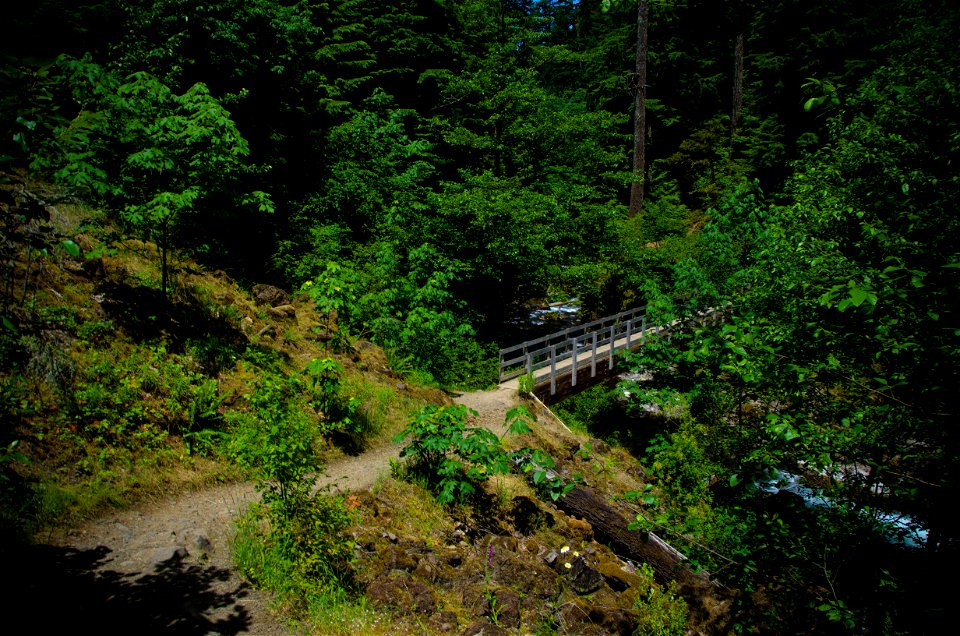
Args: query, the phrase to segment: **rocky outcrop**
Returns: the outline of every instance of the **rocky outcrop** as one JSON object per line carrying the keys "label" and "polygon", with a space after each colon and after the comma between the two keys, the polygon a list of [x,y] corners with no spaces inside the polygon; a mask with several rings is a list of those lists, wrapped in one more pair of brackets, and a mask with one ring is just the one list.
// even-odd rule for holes
{"label": "rocky outcrop", "polygon": [[252,287],[252,292],[255,303],[259,306],[264,306],[275,307],[283,305],[289,305],[291,298],[289,294],[283,290],[274,286],[266,284],[257,284]]}

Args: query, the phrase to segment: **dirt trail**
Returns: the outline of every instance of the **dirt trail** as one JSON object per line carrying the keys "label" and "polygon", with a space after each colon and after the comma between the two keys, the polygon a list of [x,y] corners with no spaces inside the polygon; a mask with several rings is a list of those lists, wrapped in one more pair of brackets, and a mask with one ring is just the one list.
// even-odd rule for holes
{"label": "dirt trail", "polygon": [[[278,636],[292,633],[270,613],[271,595],[252,588],[233,568],[229,547],[236,517],[260,496],[249,482],[211,487],[145,503],[131,510],[116,512],[61,533],[40,537],[42,544],[28,554],[7,555],[22,585],[8,600],[19,616],[29,611],[36,619],[30,629],[40,634],[69,629],[98,634],[180,634],[196,636],[247,634]],[[387,445],[330,464],[319,484],[347,491],[369,490],[399,452],[398,445]],[[502,435],[506,412],[518,403],[516,387],[499,387],[495,390],[458,395],[453,400],[479,412],[475,422]]]}
{"label": "dirt trail", "polygon": [[[293,633],[278,621],[270,611],[271,595],[252,588],[233,568],[230,547],[235,518],[260,496],[250,482],[211,487],[145,503],[129,510],[115,512],[72,529],[39,537],[42,544],[27,553],[10,554],[0,545],[0,553],[10,565],[20,586],[6,600],[19,616],[31,615],[32,633],[57,633],[66,629],[97,634],[178,634],[202,636],[245,634],[277,636]],[[398,456],[399,446],[387,445],[331,464],[317,487],[330,485],[345,492],[371,488],[380,474],[389,470],[389,458]]]}
{"label": "dirt trail", "polygon": [[485,427],[499,435],[503,434],[505,430],[505,417],[507,412],[521,403],[515,383],[506,383],[488,391],[481,391],[461,394],[454,397],[454,401],[476,411],[478,415],[474,424]]}

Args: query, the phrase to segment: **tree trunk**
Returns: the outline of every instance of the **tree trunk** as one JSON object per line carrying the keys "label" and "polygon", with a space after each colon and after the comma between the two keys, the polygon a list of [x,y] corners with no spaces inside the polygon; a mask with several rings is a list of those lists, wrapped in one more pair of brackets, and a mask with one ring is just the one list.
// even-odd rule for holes
{"label": "tree trunk", "polygon": [[642,212],[645,192],[645,140],[646,134],[645,101],[646,92],[647,60],[648,6],[646,0],[638,0],[637,19],[638,35],[636,55],[636,65],[634,77],[635,89],[634,136],[633,169],[634,181],[631,185],[629,214],[632,218]]}
{"label": "tree trunk", "polygon": [[734,53],[734,70],[730,138],[731,150],[732,151],[734,140],[740,127],[743,104],[744,60],[745,37],[743,32],[738,32],[736,39]]}
{"label": "tree trunk", "polygon": [[165,222],[161,231],[160,243],[161,269],[161,278],[162,298],[165,307],[167,303],[168,271],[167,257],[168,232],[168,227]]}

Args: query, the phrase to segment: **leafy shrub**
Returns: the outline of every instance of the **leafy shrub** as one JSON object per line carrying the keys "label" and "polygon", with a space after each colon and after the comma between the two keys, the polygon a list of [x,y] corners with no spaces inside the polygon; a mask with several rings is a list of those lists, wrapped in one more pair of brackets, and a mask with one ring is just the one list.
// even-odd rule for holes
{"label": "leafy shrub", "polygon": [[83,323],[77,330],[77,335],[81,340],[92,343],[104,343],[110,335],[114,333],[116,328],[113,322],[109,320],[102,321],[96,320],[91,320]]}
{"label": "leafy shrub", "polygon": [[357,439],[369,431],[369,425],[365,419],[359,415],[360,401],[350,397],[344,397],[341,393],[341,380],[344,370],[340,364],[331,358],[312,359],[303,372],[308,378],[311,398],[309,403],[320,416],[322,432],[326,435],[333,433],[342,433]]}
{"label": "leafy shrub", "polygon": [[[410,435],[412,439],[401,451],[401,457],[412,457],[407,467],[414,475],[424,480],[437,494],[437,501],[444,504],[467,501],[477,490],[477,485],[492,476],[509,472],[512,466],[519,465],[524,472],[533,472],[534,483],[546,494],[555,500],[574,487],[552,472],[554,461],[543,451],[524,448],[508,453],[503,447],[500,439],[490,430],[480,427],[468,428],[465,423],[468,416],[477,414],[462,405],[441,407],[428,406],[416,413],[409,427],[396,437],[397,442]],[[509,434],[522,434],[530,431],[529,424],[534,418],[524,406],[518,406],[505,415]]]}
{"label": "leafy shrub", "polygon": [[278,518],[269,507],[255,506],[238,521],[238,533],[234,543],[234,561],[244,575],[277,594],[281,600],[298,605],[302,600],[341,603],[348,600],[356,592],[353,567],[354,543],[344,532],[353,522],[350,512],[341,496],[318,494],[307,499],[286,519]]}
{"label": "leafy shrub", "polygon": [[640,636],[683,636],[687,631],[687,626],[689,611],[686,602],[679,596],[676,582],[671,582],[666,591],[653,582],[653,570],[648,564],[642,564],[640,573],[648,583],[648,587],[645,593],[639,594],[635,603],[635,608],[638,612],[638,621],[634,633]]}
{"label": "leafy shrub", "polygon": [[188,428],[183,434],[183,439],[186,444],[188,452],[205,454],[211,451],[217,439],[221,438],[223,434],[214,428],[219,424],[221,419],[218,410],[224,399],[220,394],[217,380],[207,379],[194,386],[193,398],[190,404]]}
{"label": "leafy shrub", "polygon": [[476,483],[487,479],[491,474],[503,474],[509,471],[509,459],[495,434],[485,428],[467,428],[466,421],[468,415],[477,413],[461,405],[440,407],[428,406],[416,413],[409,427],[396,437],[398,442],[409,435],[413,439],[401,450],[400,457],[412,457],[410,468],[415,474],[424,478],[437,492],[437,500],[443,504],[466,500],[477,491]]}
{"label": "leafy shrub", "polygon": [[315,472],[319,467],[313,446],[319,432],[314,424],[302,409],[299,397],[304,384],[297,378],[265,373],[252,394],[245,396],[251,407],[251,412],[233,414],[234,433],[231,442],[231,451],[238,463],[255,471],[258,489],[262,492],[265,503],[280,517],[288,522],[305,503],[316,479]]}
{"label": "leafy shrub", "polygon": [[[192,339],[187,342],[185,349],[201,366],[208,374],[215,375],[224,369],[231,367],[237,361],[237,352],[235,347],[228,342],[216,336],[207,336],[207,337]],[[228,309],[235,309],[231,304]]]}

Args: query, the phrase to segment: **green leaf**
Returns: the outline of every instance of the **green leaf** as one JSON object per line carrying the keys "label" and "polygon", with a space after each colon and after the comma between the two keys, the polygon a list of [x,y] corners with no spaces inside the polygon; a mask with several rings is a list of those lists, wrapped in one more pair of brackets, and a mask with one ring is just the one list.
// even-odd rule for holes
{"label": "green leaf", "polygon": [[63,248],[67,251],[69,255],[75,258],[80,256],[81,250],[79,246],[72,240],[66,238],[61,244]]}

